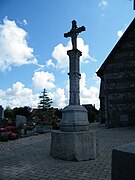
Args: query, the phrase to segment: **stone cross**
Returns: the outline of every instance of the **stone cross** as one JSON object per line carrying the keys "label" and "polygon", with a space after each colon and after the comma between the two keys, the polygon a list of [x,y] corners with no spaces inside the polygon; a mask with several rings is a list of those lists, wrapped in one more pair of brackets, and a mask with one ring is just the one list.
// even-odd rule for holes
{"label": "stone cross", "polygon": [[72,41],[73,49],[67,51],[67,55],[69,56],[69,76],[70,92],[69,105],[65,107],[62,111],[62,117],[60,126],[60,130],[56,131],[51,131],[51,139],[50,154],[55,158],[56,158],[68,161],[79,161],[90,160],[95,159],[97,154],[98,154],[97,147],[97,142],[96,131],[90,131],[89,128],[88,116],[87,111],[85,107],[80,105],[80,99],[79,92],[80,94],[79,85],[79,81],[81,76],[79,66],[79,59],[82,54],[82,52],[77,49],[77,35],[81,32],[85,30],[84,26],[80,27],[82,28],[77,28],[76,23],[76,21],[72,21],[72,28],[69,33],[64,34],[64,37],[71,37]]}
{"label": "stone cross", "polygon": [[85,27],[83,26],[78,28],[76,24],[76,22],[74,19],[72,22],[72,28],[68,33],[64,33],[64,37],[67,37],[65,38],[70,37],[71,37],[71,38],[73,49],[77,49],[77,38],[78,34],[82,32],[83,31],[85,31]]}
{"label": "stone cross", "polygon": [[69,32],[64,34],[64,37],[71,37],[73,49],[68,51],[67,52],[67,53],[69,57],[69,71],[68,76],[69,74],[70,90],[70,94],[69,105],[80,105],[80,92],[79,81],[81,77],[79,65],[79,57],[83,54],[77,48],[77,35],[83,31],[85,31],[85,27],[84,26],[77,28],[76,22],[74,19],[72,22],[72,28]]}

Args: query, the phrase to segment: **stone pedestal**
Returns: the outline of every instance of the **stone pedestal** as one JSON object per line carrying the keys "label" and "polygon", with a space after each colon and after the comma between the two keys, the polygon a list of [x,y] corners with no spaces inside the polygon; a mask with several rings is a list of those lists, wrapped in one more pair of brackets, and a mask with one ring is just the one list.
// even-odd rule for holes
{"label": "stone pedestal", "polygon": [[68,105],[70,106],[66,106],[63,110],[62,113],[61,130],[64,131],[69,131],[67,132],[76,131],[83,131],[88,130],[88,126],[89,124],[88,120],[87,111],[85,107],[78,105]]}
{"label": "stone pedestal", "polygon": [[82,161],[86,160],[95,159],[97,155],[97,144],[96,131],[87,131],[71,132],[53,131],[52,130],[51,137],[51,149],[50,154],[55,158],[56,158],[64,160],[78,161]]}
{"label": "stone pedestal", "polygon": [[95,159],[98,153],[97,144],[98,146],[97,137],[97,132],[95,131],[90,131],[88,125],[89,125],[87,117],[87,111],[84,106],[76,105],[70,105],[66,107],[65,107],[62,113],[61,129],[58,131],[52,131],[51,134],[51,149],[50,154],[55,158],[65,160],[82,161],[86,160]]}

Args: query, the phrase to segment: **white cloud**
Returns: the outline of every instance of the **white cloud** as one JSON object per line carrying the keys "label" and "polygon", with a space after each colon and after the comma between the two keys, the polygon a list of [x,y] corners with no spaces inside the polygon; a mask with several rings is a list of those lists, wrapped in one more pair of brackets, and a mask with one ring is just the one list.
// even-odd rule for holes
{"label": "white cloud", "polygon": [[37,64],[38,68],[34,71],[36,72],[40,71],[44,71],[46,67],[47,68],[56,68],[56,66],[53,62],[52,59],[50,59],[46,61],[45,64]]}
{"label": "white cloud", "polygon": [[103,9],[107,7],[108,3],[107,0],[100,0],[99,5],[99,7]]}
{"label": "white cloud", "polygon": [[44,89],[44,88],[48,90],[49,89],[51,89],[55,87],[55,76],[51,73],[42,71],[40,72],[35,72],[33,77],[32,79],[33,85],[35,89]]}
{"label": "white cloud", "polygon": [[16,82],[13,86],[5,91],[0,90],[0,102],[5,109],[6,106],[10,106],[11,108],[18,107],[28,106],[33,107],[37,107],[37,105],[39,101],[39,94],[36,94],[34,95],[31,89],[25,87],[25,85],[20,82]]}
{"label": "white cloud", "polygon": [[[6,91],[0,90],[0,103],[5,109],[8,105],[9,106],[12,108],[17,107],[21,107],[28,106],[33,108],[37,108],[39,101],[39,93],[33,94],[32,90],[28,88],[26,88],[24,84],[20,82],[16,82],[16,83],[12,85],[12,87],[7,89]],[[55,91],[51,92],[48,89],[47,92],[48,96],[53,99],[53,107],[64,108],[66,105],[65,101],[66,103],[67,98],[66,98],[64,89],[60,88],[55,89]]]}
{"label": "white cloud", "polygon": [[[96,86],[100,86],[100,78],[98,77],[96,73],[94,73],[93,78],[94,82],[93,82]],[[97,73],[97,70],[96,71]]]}
{"label": "white cloud", "polygon": [[[39,102],[39,94],[33,94],[32,90],[28,88],[26,88],[24,84],[20,82],[16,82],[16,83],[12,85],[12,87],[7,89],[6,91],[0,90],[0,103],[3,107],[10,106],[11,108],[18,107],[28,106],[33,107],[37,107],[37,106]],[[50,98],[52,98],[53,102],[53,107],[63,108],[68,105],[69,87],[69,83],[65,88],[57,88],[54,83],[55,81],[53,74],[46,72],[35,72],[32,81],[33,79],[33,85],[35,85],[35,88],[38,89],[42,90],[45,88],[47,89],[47,93]],[[99,90],[100,89],[95,86],[93,86],[87,87],[86,82],[86,74],[82,72],[81,76],[80,85],[80,98],[81,104],[95,104],[96,108],[99,108],[99,97],[98,99],[99,94]],[[52,89],[53,87],[53,91],[51,91]],[[67,83],[69,82],[68,80]]]}
{"label": "white cloud", "polygon": [[[63,70],[63,71],[67,69],[69,64],[69,58],[67,54],[67,50],[73,49],[72,48],[71,39],[67,44],[65,47],[63,44],[59,43],[61,44],[59,44],[55,47],[53,52],[52,53],[52,57],[56,59],[57,63],[56,61],[56,68],[59,69]],[[77,42],[78,46],[77,48],[82,52],[82,56],[80,58],[81,62],[84,63],[89,63],[91,61],[97,61],[89,55],[89,45],[85,45],[84,42],[85,41],[81,38],[77,38]]]}
{"label": "white cloud", "polygon": [[[35,57],[33,53],[33,49],[28,46],[28,43],[26,39],[27,35],[27,32],[21,28],[16,25],[15,21],[11,21],[6,18],[3,20],[3,24],[0,24],[0,71],[12,70],[12,66],[20,66],[26,64],[35,64],[37,63],[37,59]],[[24,20],[25,23],[28,21]]]}
{"label": "white cloud", "polygon": [[85,41],[81,38],[79,38],[77,39],[78,47],[77,48],[82,52],[82,56],[80,58],[81,62],[84,63],[89,63],[90,61],[94,61],[95,62],[96,61],[95,58],[91,57],[89,54],[89,45],[85,45],[84,42]]}
{"label": "white cloud", "polygon": [[56,59],[57,61],[56,68],[58,69],[62,69],[63,70],[67,68],[68,66],[68,58],[67,51],[67,47],[64,47],[63,44],[58,44],[54,49],[54,51],[52,53],[52,57]]}
{"label": "white cloud", "polygon": [[119,38],[123,35],[124,31],[123,28],[121,31],[120,29],[117,33],[117,34]]}
{"label": "white cloud", "polygon": [[122,38],[120,37],[122,36],[129,25],[125,24],[124,24],[123,28],[117,31],[117,34],[118,38]]}
{"label": "white cloud", "polygon": [[117,34],[118,38],[121,38],[125,31],[127,27],[124,28],[120,30],[118,30]]}
{"label": "white cloud", "polygon": [[24,25],[28,25],[28,23],[26,19],[23,20]]}
{"label": "white cloud", "polygon": [[57,88],[56,91],[54,91],[51,93],[52,92],[48,93],[49,97],[51,97],[53,101],[53,105],[54,107],[63,108],[66,106],[66,103],[65,103],[67,99],[65,95],[65,93],[64,89],[60,88]]}
{"label": "white cloud", "polygon": [[50,67],[55,68],[55,64],[53,63],[52,59],[50,59],[46,61],[46,67]]}
{"label": "white cloud", "polygon": [[38,68],[34,71],[36,72],[40,71],[44,71],[45,67],[45,65],[39,64],[37,64]]}
{"label": "white cloud", "polygon": [[99,97],[98,99],[99,95],[99,88],[98,88],[95,86],[90,86],[88,89],[86,86],[86,74],[84,73],[81,74],[80,89],[80,98],[81,104],[95,104],[96,108],[99,108]]}

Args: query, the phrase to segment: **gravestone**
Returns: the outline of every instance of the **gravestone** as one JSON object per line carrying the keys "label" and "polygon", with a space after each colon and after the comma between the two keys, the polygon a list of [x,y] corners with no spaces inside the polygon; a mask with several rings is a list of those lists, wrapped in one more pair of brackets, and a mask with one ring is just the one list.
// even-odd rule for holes
{"label": "gravestone", "polygon": [[85,27],[83,26],[78,28],[74,19],[72,22],[72,28],[69,32],[64,34],[64,37],[71,37],[73,49],[66,52],[69,57],[69,72],[70,92],[69,105],[64,108],[62,112],[62,119],[60,127],[60,130],[54,131],[51,132],[51,145],[50,154],[55,158],[57,158],[65,160],[71,160],[80,161],[92,159],[95,159],[97,155],[97,141],[96,132],[94,131],[89,131],[89,125],[87,111],[84,107],[80,105],[80,88],[79,81],[81,77],[79,65],[79,59],[82,54],[82,52],[77,49],[77,35],[83,31],[85,31]]}
{"label": "gravestone", "polygon": [[126,114],[122,114],[120,117],[120,125],[123,126],[127,126],[128,124],[128,115]]}
{"label": "gravestone", "polygon": [[26,122],[26,117],[21,115],[16,115],[16,126],[18,127],[25,124]]}
{"label": "gravestone", "polygon": [[52,127],[49,125],[37,125],[36,128],[36,132],[39,133],[46,133],[51,131]]}
{"label": "gravestone", "polygon": [[0,104],[0,119],[4,119],[4,109]]}
{"label": "gravestone", "polygon": [[24,124],[26,124],[26,117],[21,115],[16,115],[16,127],[20,128],[19,129],[19,134],[22,138],[25,134],[26,136],[26,130],[24,128]]}

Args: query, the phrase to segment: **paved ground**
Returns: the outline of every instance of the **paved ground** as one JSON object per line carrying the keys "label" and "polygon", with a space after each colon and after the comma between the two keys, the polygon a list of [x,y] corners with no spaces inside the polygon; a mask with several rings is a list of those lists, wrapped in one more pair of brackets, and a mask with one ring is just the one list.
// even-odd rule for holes
{"label": "paved ground", "polygon": [[94,160],[79,162],[64,161],[56,159],[50,156],[49,152],[50,150],[50,142],[51,138],[49,133],[20,139],[13,141],[4,142],[0,142],[0,180],[47,180],[45,179],[52,180],[111,180],[111,153],[113,148],[123,144],[129,143],[135,141],[135,127],[106,129],[102,126],[98,124],[92,124],[90,129],[94,129],[98,130],[99,146],[99,156]]}

